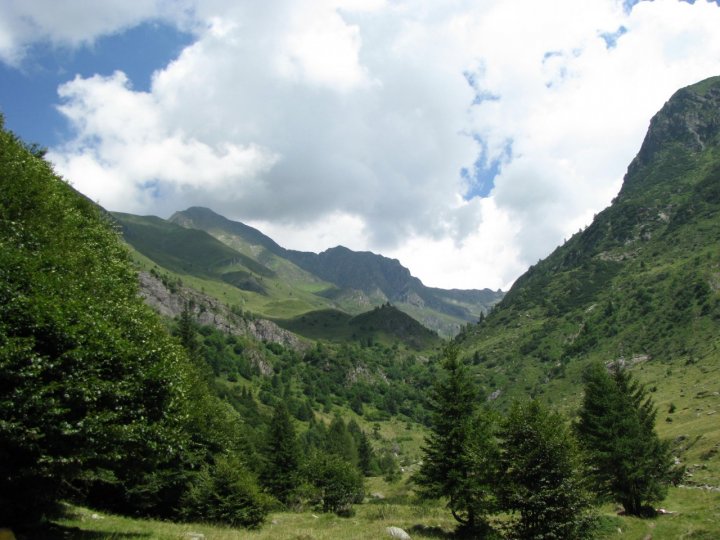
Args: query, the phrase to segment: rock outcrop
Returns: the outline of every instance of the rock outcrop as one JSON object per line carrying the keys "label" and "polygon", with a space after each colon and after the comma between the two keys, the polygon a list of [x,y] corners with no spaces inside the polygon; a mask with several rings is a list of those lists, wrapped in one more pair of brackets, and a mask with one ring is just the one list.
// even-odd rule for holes
{"label": "rock outcrop", "polygon": [[186,305],[190,307],[199,324],[212,326],[226,333],[245,336],[264,342],[277,343],[286,348],[298,351],[305,351],[310,347],[309,343],[291,332],[281,328],[269,320],[248,318],[233,313],[230,308],[214,298],[189,288],[175,285],[171,288],[155,275],[147,272],[139,272],[140,292],[146,303],[163,316],[174,318],[182,313]]}

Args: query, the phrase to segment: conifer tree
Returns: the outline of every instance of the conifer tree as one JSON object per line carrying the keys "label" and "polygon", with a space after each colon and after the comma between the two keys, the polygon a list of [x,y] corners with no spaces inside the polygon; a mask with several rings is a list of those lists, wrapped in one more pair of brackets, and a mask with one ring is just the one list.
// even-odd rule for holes
{"label": "conifer tree", "polygon": [[341,416],[336,415],[331,422],[327,434],[327,452],[340,457],[349,463],[356,465],[358,461],[358,455],[354,439],[347,427]]}
{"label": "conifer tree", "polygon": [[585,372],[585,395],[576,428],[581,443],[586,452],[596,490],[601,500],[615,501],[622,504],[626,513],[633,515],[644,515],[652,512],[649,504],[663,499],[666,495],[672,464],[668,444],[660,440],[654,429],[656,410],[645,390],[630,374],[619,366],[615,366],[609,374],[602,365],[594,364]]}
{"label": "conifer tree", "polygon": [[480,457],[477,450],[483,447],[488,449],[487,457],[494,455],[490,449],[493,445],[490,426],[483,424],[489,420],[478,420],[478,393],[465,367],[458,358],[458,350],[453,344],[445,350],[443,365],[445,372],[444,377],[440,378],[433,389],[430,405],[432,411],[430,435],[426,438],[422,464],[414,479],[419,488],[420,496],[426,498],[446,498],[448,507],[457,521],[471,529],[483,524],[484,516],[494,508],[493,485],[494,479],[486,472],[495,467]]}
{"label": "conifer tree", "polygon": [[583,540],[591,536],[593,519],[589,511],[590,498],[583,486],[578,467],[580,462],[572,434],[560,415],[549,411],[534,400],[528,404],[515,403],[504,422],[501,433],[502,441],[502,462],[504,473],[501,485],[502,506],[506,511],[519,513],[510,526],[512,538],[532,539]]}
{"label": "conifer tree", "polygon": [[299,483],[300,453],[295,431],[289,412],[283,402],[278,402],[274,410],[268,433],[266,449],[266,462],[261,478],[263,484],[271,494],[284,504],[288,504],[292,500],[292,495]]}

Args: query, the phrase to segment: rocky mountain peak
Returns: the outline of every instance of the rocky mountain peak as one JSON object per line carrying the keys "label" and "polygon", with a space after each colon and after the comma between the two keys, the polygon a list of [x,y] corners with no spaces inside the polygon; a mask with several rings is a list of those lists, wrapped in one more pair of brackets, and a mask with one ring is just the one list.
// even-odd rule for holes
{"label": "rocky mountain peak", "polygon": [[720,137],[720,76],[710,78],[688,87],[678,90],[652,119],[648,131],[638,155],[630,166],[628,176],[641,167],[652,163],[659,153],[672,145],[679,146],[692,153],[704,151],[708,146],[717,144]]}

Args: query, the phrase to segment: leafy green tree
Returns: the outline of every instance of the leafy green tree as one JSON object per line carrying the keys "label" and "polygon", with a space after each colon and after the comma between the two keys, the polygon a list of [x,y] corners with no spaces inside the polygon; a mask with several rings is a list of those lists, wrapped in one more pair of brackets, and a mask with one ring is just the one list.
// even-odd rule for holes
{"label": "leafy green tree", "polygon": [[616,365],[610,374],[601,364],[593,364],[585,371],[585,395],[575,428],[582,446],[586,452],[596,491],[601,499],[620,502],[629,515],[643,515],[654,512],[649,504],[663,500],[666,494],[671,475],[672,462],[667,442],[661,441],[655,431],[656,410],[645,390],[627,371]]}
{"label": "leafy green tree", "polygon": [[24,525],[52,512],[55,502],[68,496],[128,512],[172,517],[185,488],[203,467],[214,464],[218,455],[249,455],[237,414],[213,395],[177,341],[170,336],[155,313],[143,304],[129,254],[104,212],[53,174],[50,165],[29,151],[15,136],[3,130],[0,116],[0,335],[0,523],[12,526]]}
{"label": "leafy green tree", "polygon": [[526,539],[555,539],[560,540],[585,539],[591,537],[594,519],[590,511],[590,498],[585,489],[578,468],[580,462],[572,434],[561,416],[544,408],[536,401],[525,404],[514,403],[502,427],[501,434],[502,464],[504,472],[500,491],[503,508],[510,512],[516,512],[520,515],[510,525],[511,537]]}
{"label": "leafy green tree", "polygon": [[265,465],[261,477],[262,484],[283,504],[287,504],[291,501],[293,493],[297,488],[299,482],[300,454],[295,429],[288,411],[283,402],[277,403],[268,431],[265,452]]}
{"label": "leafy green tree", "polygon": [[426,498],[446,498],[448,507],[457,521],[471,529],[483,525],[484,516],[494,508],[493,486],[494,480],[491,472],[495,470],[490,449],[493,445],[490,425],[483,419],[478,418],[478,393],[465,367],[458,358],[457,348],[452,344],[445,351],[443,366],[445,373],[437,382],[432,392],[430,404],[432,413],[430,427],[432,432],[426,439],[422,464],[414,479],[419,489],[420,496]]}
{"label": "leafy green tree", "polygon": [[181,424],[183,393],[188,390],[192,371],[184,355],[169,337],[154,314],[141,301],[127,252],[105,218],[95,206],[54,175],[50,165],[28,151],[12,134],[0,129],[0,285],[0,521],[9,524],[36,518],[48,511],[53,502],[67,493],[68,486],[81,487],[90,483],[119,483],[118,473],[139,474],[161,462],[176,459],[189,442]]}
{"label": "leafy green tree", "polygon": [[368,476],[372,475],[377,466],[373,466],[376,460],[375,453],[368,437],[365,433],[361,431],[358,440],[357,448],[358,456],[358,466],[364,475]]}

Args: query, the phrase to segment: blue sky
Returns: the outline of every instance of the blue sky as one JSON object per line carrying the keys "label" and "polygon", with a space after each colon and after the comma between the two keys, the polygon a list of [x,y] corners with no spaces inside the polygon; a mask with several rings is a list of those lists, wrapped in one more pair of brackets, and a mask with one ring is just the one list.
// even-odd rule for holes
{"label": "blue sky", "polygon": [[519,274],[584,225],[616,195],[628,164],[639,148],[651,117],[678,88],[720,73],[720,8],[716,1],[538,0],[454,0],[322,0],[258,2],[254,0],[103,0],[7,0],[0,4],[0,104],[7,126],[26,140],[46,146],[56,170],[78,189],[110,210],[167,216],[190,205],[202,205],[255,226],[289,248],[318,251],[341,244],[398,258],[427,284],[451,288],[508,287]]}
{"label": "blue sky", "polygon": [[147,22],[113,35],[99,37],[93,45],[75,48],[65,46],[53,47],[50,43],[42,42],[33,44],[21,66],[16,67],[0,62],[0,107],[5,117],[6,126],[27,141],[50,147],[58,145],[70,136],[68,122],[57,110],[58,97],[57,90],[60,85],[77,76],[89,77],[95,74],[110,75],[118,69],[127,74],[135,90],[145,92],[150,89],[151,78],[154,71],[165,66],[180,53],[183,48],[192,42],[191,35],[167,24],[152,22]]}

